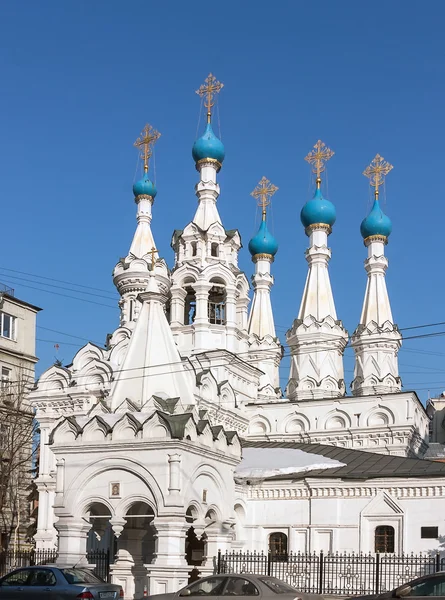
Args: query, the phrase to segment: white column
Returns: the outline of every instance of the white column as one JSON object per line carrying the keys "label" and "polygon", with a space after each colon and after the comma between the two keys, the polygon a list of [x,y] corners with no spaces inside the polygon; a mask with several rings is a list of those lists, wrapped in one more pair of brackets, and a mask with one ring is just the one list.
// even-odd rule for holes
{"label": "white column", "polygon": [[185,299],[187,295],[187,291],[179,287],[175,286],[171,288],[171,296],[170,323],[171,327],[181,326],[184,325]]}
{"label": "white column", "polygon": [[194,324],[195,337],[194,343],[195,349],[204,349],[208,348],[209,330],[208,303],[209,291],[211,287],[211,284],[204,282],[196,282],[193,286],[195,290],[196,302],[196,312]]}
{"label": "white column", "polygon": [[49,446],[49,438],[51,429],[53,425],[53,418],[37,413],[37,420],[39,421],[40,433],[40,441],[39,472],[35,482],[39,496],[39,504],[37,522],[37,531],[34,537],[36,544],[36,549],[54,549],[56,544],[56,532],[54,528],[54,503],[56,484],[55,478],[52,475],[55,462],[55,458]]}
{"label": "white column", "polygon": [[72,516],[59,516],[56,526],[58,533],[58,552],[57,565],[63,567],[72,567],[73,565],[84,566],[88,565],[86,554],[86,546],[88,533],[92,525],[83,519],[77,519]]}
{"label": "white column", "polygon": [[236,311],[236,289],[228,286],[226,288],[226,298],[225,302],[226,318],[227,346],[227,350],[234,352],[238,349],[237,346],[237,341],[236,330],[237,326],[236,319],[237,318]]}
{"label": "white column", "polygon": [[176,453],[174,454],[168,455],[169,471],[169,493],[172,495],[179,495],[181,488],[181,473],[180,469],[181,463],[181,455]]}

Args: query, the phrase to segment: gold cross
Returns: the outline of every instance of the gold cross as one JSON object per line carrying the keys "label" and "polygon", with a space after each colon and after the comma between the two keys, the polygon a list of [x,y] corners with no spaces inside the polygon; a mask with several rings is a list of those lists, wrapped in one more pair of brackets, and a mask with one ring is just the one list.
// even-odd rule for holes
{"label": "gold cross", "polygon": [[271,202],[271,198],[279,188],[271,183],[264,175],[255,188],[250,194],[257,200],[258,206],[262,207],[263,221],[265,218],[266,212],[266,208]]}
{"label": "gold cross", "polygon": [[146,124],[140,135],[134,143],[134,146],[142,150],[140,155],[144,163],[144,172],[148,172],[148,164],[149,160],[152,155],[154,145],[161,135],[161,134],[150,125]]}
{"label": "gold cross", "polygon": [[207,122],[210,123],[211,119],[211,109],[214,105],[214,95],[220,92],[224,85],[216,79],[211,72],[206,79],[204,84],[202,84],[196,92],[200,97],[206,96],[204,103],[207,109]]}
{"label": "gold cross", "polygon": [[312,165],[312,171],[316,174],[317,178],[317,184],[321,183],[320,175],[325,169],[325,162],[331,159],[334,154],[334,152],[330,149],[319,139],[314,146],[314,150],[311,151],[305,158],[306,161]]}
{"label": "gold cross", "polygon": [[156,261],[155,258],[155,254],[158,253],[157,249],[154,247],[153,246],[150,252],[152,257],[152,261],[151,263],[152,267],[152,271],[154,270],[154,266]]}
{"label": "gold cross", "polygon": [[382,185],[386,176],[393,168],[391,164],[378,154],[377,154],[370,164],[365,170],[362,174],[370,179],[370,185],[375,188],[375,197],[378,198],[379,192],[378,187]]}

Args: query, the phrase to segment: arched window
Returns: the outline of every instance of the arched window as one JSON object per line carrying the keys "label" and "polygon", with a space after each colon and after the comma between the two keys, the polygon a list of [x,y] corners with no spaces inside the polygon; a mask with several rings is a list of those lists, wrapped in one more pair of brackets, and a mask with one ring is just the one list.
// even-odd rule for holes
{"label": "arched window", "polygon": [[271,555],[272,560],[278,561],[287,559],[288,547],[288,540],[287,535],[281,532],[275,532],[269,535],[269,551]]}
{"label": "arched window", "polygon": [[184,311],[184,325],[190,325],[194,322],[196,314],[196,297],[194,289],[191,287],[187,287],[186,290],[187,294],[185,300]]}
{"label": "arched window", "polygon": [[395,531],[393,527],[386,525],[377,526],[375,530],[375,553],[393,553],[395,550]]}
{"label": "arched window", "polygon": [[223,285],[217,284],[213,284],[213,285],[209,292],[208,311],[209,322],[212,324],[225,325],[226,321],[226,298],[225,289]]}
{"label": "arched window", "polygon": [[218,243],[212,243],[211,246],[211,256],[214,257],[218,257],[219,253],[219,248]]}

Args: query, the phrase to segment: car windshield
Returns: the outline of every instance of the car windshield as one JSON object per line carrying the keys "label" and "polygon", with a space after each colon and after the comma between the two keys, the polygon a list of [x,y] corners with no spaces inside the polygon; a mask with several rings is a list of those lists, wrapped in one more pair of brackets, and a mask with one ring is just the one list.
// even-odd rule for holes
{"label": "car windshield", "polygon": [[104,582],[90,571],[81,569],[60,569],[69,584],[100,584]]}
{"label": "car windshield", "polygon": [[273,578],[260,578],[260,581],[276,594],[284,594],[295,593],[296,589],[277,579]]}

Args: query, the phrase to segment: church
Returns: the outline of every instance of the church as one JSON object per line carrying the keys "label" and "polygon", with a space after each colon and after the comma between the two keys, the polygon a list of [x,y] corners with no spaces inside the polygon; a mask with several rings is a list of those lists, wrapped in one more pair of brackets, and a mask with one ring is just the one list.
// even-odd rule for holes
{"label": "church", "polygon": [[[102,348],[90,342],[77,352],[69,366],[54,365],[42,374],[30,396],[40,427],[41,446],[38,478],[39,508],[36,541],[37,549],[57,549],[59,565],[86,564],[89,548],[112,549],[111,579],[124,587],[127,598],[176,590],[186,584],[193,564],[204,574],[213,574],[218,551],[270,551],[274,556],[295,552],[335,552],[394,553],[438,551],[444,535],[445,463],[427,461],[429,418],[416,393],[402,391],[397,356],[403,339],[394,320],[385,281],[388,264],[384,251],[393,226],[379,205],[379,189],[392,166],[378,154],[365,171],[374,189],[374,205],[360,227],[367,253],[365,264],[367,279],[360,322],[350,335],[337,315],[328,269],[331,253],[327,241],[336,220],[335,205],[323,196],[323,172],[333,152],[319,140],[306,158],[313,173],[313,197],[301,208],[301,221],[309,242],[305,253],[308,269],[299,311],[285,335],[291,358],[287,389],[280,389],[278,370],[285,349],[276,334],[270,294],[273,283],[273,262],[279,246],[268,228],[268,207],[277,188],[263,176],[252,193],[262,210],[260,228],[247,246],[252,257],[251,296],[248,276],[238,268],[241,233],[225,229],[218,212],[219,177],[226,151],[212,128],[212,109],[222,86],[211,73],[197,91],[208,110],[205,130],[193,145],[192,154],[197,173],[197,209],[189,224],[172,232],[173,267],[156,250],[153,208],[157,190],[149,175],[150,158],[160,133],[147,124],[135,144],[141,154],[143,177],[133,185],[137,226],[127,254],[115,265],[112,278],[120,296],[120,321]],[[349,342],[356,353],[353,382],[344,379],[343,352]]]}

